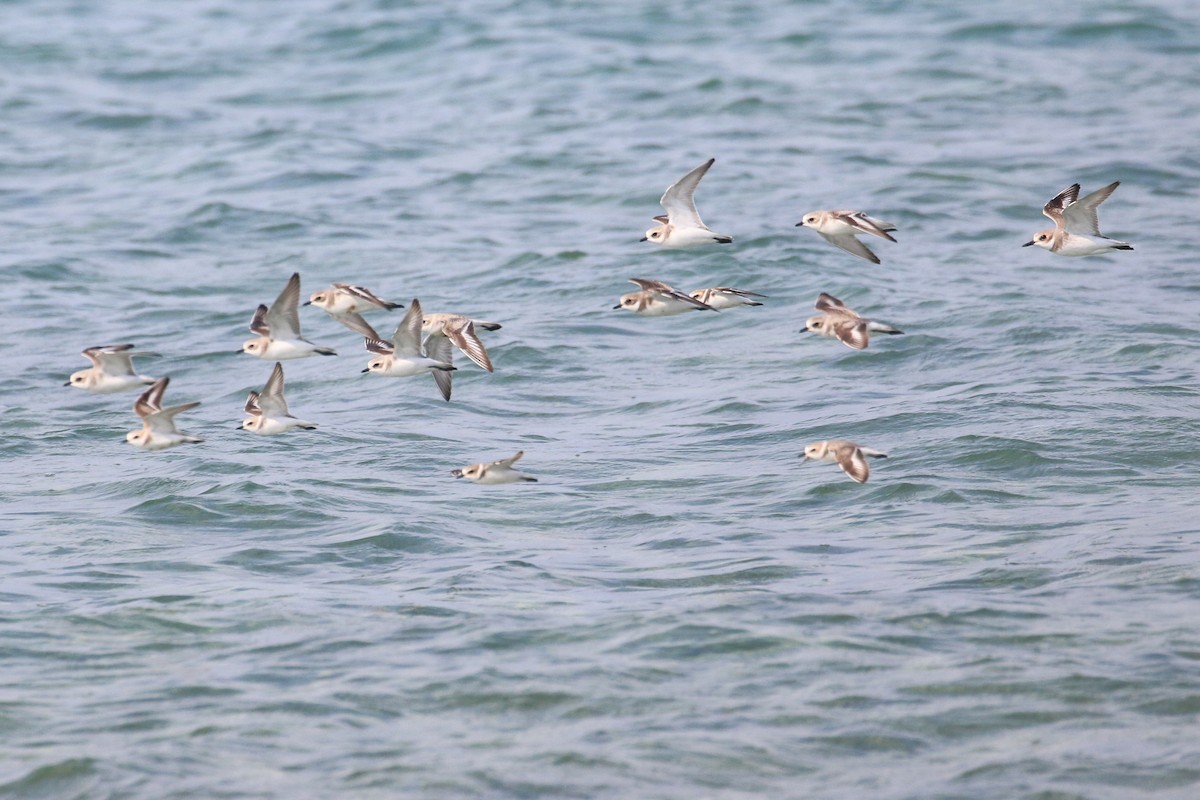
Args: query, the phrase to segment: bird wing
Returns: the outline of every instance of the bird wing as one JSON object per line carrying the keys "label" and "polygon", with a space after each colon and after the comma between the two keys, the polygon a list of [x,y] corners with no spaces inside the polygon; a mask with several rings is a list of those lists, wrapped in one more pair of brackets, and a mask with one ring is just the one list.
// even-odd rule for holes
{"label": "bird wing", "polygon": [[814,305],[815,309],[824,312],[845,312],[849,310],[843,301],[823,291],[818,297]]}
{"label": "bird wing", "polygon": [[419,300],[414,298],[405,315],[392,334],[393,354],[404,357],[418,357],[422,355],[421,342],[422,316],[423,312]]}
{"label": "bird wing", "polygon": [[864,244],[852,234],[836,235],[830,235],[817,231],[827,242],[845,251],[876,264],[880,263],[879,258]]}
{"label": "bird wing", "polygon": [[853,349],[860,350],[865,349],[869,342],[869,335],[866,321],[861,319],[850,319],[834,323],[833,328],[834,333],[840,341]]}
{"label": "bird wing", "polygon": [[706,227],[701,219],[694,202],[694,193],[699,182],[716,160],[711,158],[685,175],[669,187],[660,199],[660,203],[667,212],[670,224],[680,227]]}
{"label": "bird wing", "polygon": [[1056,227],[1062,227],[1064,224],[1063,211],[1065,207],[1077,202],[1080,185],[1075,183],[1063,190],[1046,204],[1043,209],[1043,214],[1054,222]]}
{"label": "bird wing", "polygon": [[519,450],[516,454],[508,458],[495,461],[490,466],[510,467],[523,457],[524,452]]}
{"label": "bird wing", "polygon": [[1106,200],[1119,185],[1118,181],[1091,193],[1078,200],[1067,205],[1061,211],[1067,233],[1101,236],[1098,226],[1097,207]]}
{"label": "bird wing", "polygon": [[150,416],[160,411],[162,398],[170,380],[168,376],[160,379],[142,393],[134,403],[133,410],[139,417],[145,420]]}
{"label": "bird wing", "polygon": [[285,382],[283,369],[280,362],[275,362],[275,365],[258,399],[258,403],[263,414],[269,417],[283,417],[290,416],[284,395]]}
{"label": "bird wing", "polygon": [[[452,366],[453,352],[450,339],[442,333],[436,333],[426,338],[424,345],[427,357]],[[437,386],[441,394],[446,401],[450,400],[452,389],[452,370],[433,369],[431,371]]]}
{"label": "bird wing", "polygon": [[442,329],[446,338],[477,365],[489,372],[495,371],[484,346],[475,331],[473,322],[467,319],[466,323],[455,327],[447,326]]}
{"label": "bird wing", "polygon": [[298,272],[292,274],[284,288],[272,304],[266,314],[265,322],[270,330],[270,338],[275,339],[299,339],[301,331],[298,310],[300,294],[300,276]]}
{"label": "bird wing", "polygon": [[870,471],[866,457],[860,448],[856,446],[848,446],[840,449],[837,455],[838,465],[851,479],[859,483],[863,483],[868,479]]}
{"label": "bird wing", "polygon": [[122,344],[118,345],[108,345],[86,348],[82,354],[90,360],[93,366],[110,375],[134,374],[131,361],[132,354],[128,351],[133,350],[134,344]]}
{"label": "bird wing", "polygon": [[376,331],[361,315],[356,312],[347,312],[332,317],[351,330],[367,338],[379,340],[380,336]]}
{"label": "bird wing", "polygon": [[249,326],[251,331],[261,336],[270,336],[271,331],[266,321],[269,308],[264,304],[260,304],[256,309]]}
{"label": "bird wing", "polygon": [[194,401],[159,410],[144,418],[144,425],[153,433],[160,433],[164,434],[178,432],[174,420],[175,416],[200,405],[200,401]]}
{"label": "bird wing", "polygon": [[247,398],[244,408],[245,413],[255,417],[262,416],[263,413],[259,403],[260,394],[256,391],[250,391]]}
{"label": "bird wing", "polygon": [[881,237],[893,242],[897,241],[887,231],[895,230],[896,226],[890,223],[877,221],[861,212],[851,211],[833,212],[844,222],[859,231]]}

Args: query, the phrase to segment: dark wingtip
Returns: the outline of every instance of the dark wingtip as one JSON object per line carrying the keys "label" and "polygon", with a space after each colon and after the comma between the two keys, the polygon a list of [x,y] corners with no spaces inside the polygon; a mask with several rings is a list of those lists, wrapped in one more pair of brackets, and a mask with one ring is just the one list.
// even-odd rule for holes
{"label": "dark wingtip", "polygon": [[904,331],[896,329],[885,331],[888,335],[901,335],[905,333]]}
{"label": "dark wingtip", "polygon": [[1135,248],[1131,245],[1119,245],[1114,247],[1114,249],[1131,251]]}
{"label": "dark wingtip", "polygon": [[389,310],[392,310],[406,307],[401,303],[387,303],[385,307]]}
{"label": "dark wingtip", "polygon": [[316,352],[324,356],[335,356],[337,355],[336,351],[329,349],[318,349]]}
{"label": "dark wingtip", "polygon": [[714,237],[716,242],[724,244],[731,243],[733,242],[733,238],[728,236],[717,236],[719,237]]}

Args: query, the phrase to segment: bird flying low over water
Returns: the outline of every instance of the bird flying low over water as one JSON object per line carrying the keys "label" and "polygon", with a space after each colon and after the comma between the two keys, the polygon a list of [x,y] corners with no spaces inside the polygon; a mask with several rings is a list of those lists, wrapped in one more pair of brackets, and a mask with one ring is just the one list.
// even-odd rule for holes
{"label": "bird flying low over water", "polygon": [[291,414],[284,396],[284,372],[280,362],[276,362],[272,371],[261,392],[251,391],[244,408],[245,412],[249,415],[238,428],[262,435],[277,435],[296,428],[307,430],[316,430],[316,424],[299,419]]}
{"label": "bird flying low over water", "polygon": [[157,379],[147,376],[137,374],[132,364],[132,356],[152,354],[134,352],[134,344],[119,344],[89,347],[81,352],[92,364],[91,368],[75,372],[64,385],[82,389],[96,393],[115,393],[154,384]]}
{"label": "bird flying low over water", "polygon": [[847,252],[876,264],[880,264],[880,259],[864,244],[856,237],[863,233],[874,235],[892,242],[897,241],[888,233],[897,229],[894,224],[875,219],[861,212],[849,210],[809,211],[796,226],[810,228],[814,230],[830,243]]}
{"label": "bird flying low over water", "polygon": [[870,473],[867,456],[878,458],[888,458],[884,452],[861,446],[849,441],[836,439],[816,442],[805,446],[802,462],[811,460],[837,463],[844,473],[857,483],[866,483]]}
{"label": "bird flying low over water", "polygon": [[156,382],[141,395],[132,407],[143,423],[142,430],[129,432],[126,436],[127,442],[147,451],[158,451],[186,443],[198,443],[205,440],[182,432],[177,429],[174,419],[177,415],[200,405],[198,401],[173,406],[164,409],[161,404],[164,393],[169,383],[170,377],[164,377]]}
{"label": "bird flying low over water", "polygon": [[711,158],[670,186],[659,201],[668,214],[654,217],[659,224],[647,230],[641,241],[648,241],[666,247],[677,248],[698,246],[716,243],[729,243],[734,240],[731,236],[715,233],[704,224],[694,204],[694,194],[699,182],[716,160]]}
{"label": "bird flying low over water", "polygon": [[905,332],[891,326],[864,318],[848,307],[839,299],[823,291],[819,296],[814,306],[822,315],[811,317],[806,321],[804,330],[828,337],[834,337],[847,346],[857,350],[866,349],[869,343],[869,332],[878,332],[893,335],[900,335]]}
{"label": "bird flying low over water", "polygon": [[1078,183],[1073,184],[1050,200],[1043,208],[1043,214],[1054,222],[1055,228],[1038,232],[1033,239],[1021,246],[1038,246],[1058,255],[1080,257],[1102,254],[1115,250],[1134,250],[1133,246],[1126,242],[1111,239],[1101,235],[1098,226],[1097,209],[1113,192],[1121,184],[1117,181],[1078,199],[1080,187]]}
{"label": "bird flying low over water", "polygon": [[313,293],[303,305],[314,305],[326,311],[331,317],[362,336],[372,335],[370,327],[361,315],[374,310],[390,310],[404,308],[403,304],[383,300],[364,287],[343,283],[333,283],[330,288]]}
{"label": "bird flying low over water", "polygon": [[456,369],[451,362],[452,351],[448,337],[437,335],[429,336],[423,344],[421,337],[422,323],[422,309],[419,299],[414,298],[405,316],[395,330],[390,342],[377,338],[369,338],[365,340],[366,349],[377,356],[362,371],[389,377],[408,377],[431,372],[444,399],[449,401],[451,393],[451,381],[449,373]]}
{"label": "bird flying low over water", "polygon": [[245,342],[241,352],[266,360],[286,360],[318,355],[337,355],[333,349],[317,346],[302,337],[298,311],[300,292],[300,273],[293,273],[285,286],[271,306],[258,305],[249,327],[252,332],[257,333],[259,337]]}
{"label": "bird flying low over water", "polygon": [[523,451],[519,451],[514,455],[508,458],[489,463],[482,463],[474,464],[464,468],[452,470],[451,474],[457,478],[466,478],[476,483],[485,484],[501,484],[523,482],[537,482],[536,478],[519,472],[513,469],[512,465],[523,457]]}

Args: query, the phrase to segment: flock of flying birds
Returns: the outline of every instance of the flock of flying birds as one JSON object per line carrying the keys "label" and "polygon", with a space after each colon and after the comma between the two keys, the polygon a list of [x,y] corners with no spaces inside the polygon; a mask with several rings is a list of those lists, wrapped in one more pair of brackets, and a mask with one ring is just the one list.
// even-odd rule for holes
{"label": "flock of flying birds", "polygon": [[[390,339],[383,339],[362,315],[369,312],[402,308],[403,304],[386,301],[361,286],[337,283],[313,294],[304,305],[314,305],[362,337],[372,358],[362,372],[395,378],[430,374],[445,401],[451,398],[454,348],[487,372],[495,370],[478,332],[500,330],[501,324],[450,313],[425,314],[418,299],[413,299]],[[258,305],[249,327],[258,336],[245,342],[239,352],[276,363],[261,391],[250,391],[244,409],[246,417],[237,428],[260,435],[278,435],[294,429],[313,430],[317,425],[292,415],[285,399],[282,360],[337,355],[334,349],[313,344],[302,336],[299,317],[300,275],[295,272],[271,305]],[[133,406],[143,428],[127,433],[126,441],[144,450],[155,451],[204,440],[177,429],[175,417],[201,404],[197,401],[163,408],[162,401],[170,377],[154,378],[137,374],[131,359],[142,354],[131,343],[90,347],[82,352],[93,366],[73,374],[66,385],[97,393],[113,393],[146,387]],[[1037,245],[1059,255],[1081,257],[1134,248],[1130,244],[1105,237],[1098,231],[1097,208],[1120,184],[1115,182],[1080,198],[1080,184],[1070,185],[1042,208],[1055,227],[1039,232],[1023,246]],[[667,213],[658,217],[642,239],[670,249],[731,243],[734,237],[714,232],[704,224],[694,204],[694,190],[716,159],[709,159],[670,186],[659,201]],[[717,311],[744,306],[761,306],[756,292],[728,287],[711,287],[684,293],[661,281],[633,278],[640,291],[624,294],[615,307],[644,316],[665,316],[700,310]],[[830,244],[877,265],[881,260],[857,237],[868,234],[892,242],[896,226],[851,209],[807,212],[797,226],[813,229]],[[805,330],[836,339],[857,351],[868,347],[870,333],[903,334],[898,328],[860,316],[837,298],[822,291],[814,306],[821,313],[806,320]],[[836,438],[808,444],[802,459],[836,463],[854,482],[865,483],[871,471],[866,457],[887,458],[887,453]],[[453,470],[450,474],[484,484],[533,482],[537,480],[512,468],[524,451],[507,458]]]}

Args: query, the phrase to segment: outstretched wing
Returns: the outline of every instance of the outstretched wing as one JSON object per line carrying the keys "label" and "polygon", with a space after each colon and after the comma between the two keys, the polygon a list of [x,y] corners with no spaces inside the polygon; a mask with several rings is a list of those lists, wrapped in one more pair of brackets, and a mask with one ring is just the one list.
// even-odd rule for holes
{"label": "outstretched wing", "polygon": [[895,224],[878,221],[861,212],[851,211],[839,211],[834,213],[844,222],[861,232],[878,236],[892,242],[896,241],[887,231],[896,230]]}
{"label": "outstretched wing", "polygon": [[380,336],[375,330],[363,317],[356,312],[348,312],[343,314],[334,315],[334,319],[341,323],[351,330],[367,338],[379,340]]}
{"label": "outstretched wing", "polygon": [[876,264],[880,263],[879,258],[864,244],[852,234],[836,235],[829,235],[819,231],[817,232],[829,243],[847,252]]}
{"label": "outstretched wing", "polygon": [[270,330],[269,336],[273,339],[295,339],[300,338],[300,326],[298,310],[300,294],[300,276],[298,272],[292,274],[284,288],[270,307],[265,316],[265,322]]}
{"label": "outstretched wing", "polygon": [[495,371],[484,346],[475,331],[473,322],[469,320],[466,323],[455,327],[447,326],[442,329],[446,338],[479,366],[489,372]]}
{"label": "outstretched wing", "polygon": [[414,298],[406,314],[393,333],[392,340],[394,353],[398,356],[405,357],[419,357],[421,353],[422,308],[418,299]]}
{"label": "outstretched wing", "polygon": [[284,395],[285,382],[283,369],[280,362],[275,362],[274,367],[258,399],[258,403],[263,414],[269,417],[281,417],[290,416]]}
{"label": "outstretched wing", "polygon": [[668,214],[670,224],[680,227],[706,227],[701,219],[694,202],[694,193],[701,179],[715,162],[715,157],[710,159],[691,171],[670,186],[659,201]]}
{"label": "outstretched wing", "polygon": [[262,410],[259,403],[260,394],[256,391],[250,391],[244,408],[245,413],[255,417],[262,416]]}
{"label": "outstretched wing", "polygon": [[858,446],[842,448],[838,455],[838,463],[841,469],[853,480],[859,483],[864,483],[868,479],[870,470],[867,458]]}
{"label": "outstretched wing", "polygon": [[861,319],[853,319],[835,323],[833,329],[836,336],[842,343],[854,349],[859,350],[865,349],[869,342],[869,335],[866,321]]}
{"label": "outstretched wing", "polygon": [[260,304],[257,308],[252,318],[249,328],[252,332],[262,336],[270,336],[270,329],[266,321],[269,308],[264,304]]}
{"label": "outstretched wing", "polygon": [[1063,212],[1065,207],[1077,201],[1080,185],[1075,183],[1063,190],[1046,204],[1043,209],[1043,214],[1054,222],[1056,227],[1062,227],[1064,223]]}
{"label": "outstretched wing", "polygon": [[160,411],[162,398],[170,380],[169,376],[160,379],[139,396],[133,406],[134,412],[145,421],[152,415]]}
{"label": "outstretched wing", "polygon": [[824,312],[845,312],[849,310],[843,301],[823,291],[819,295],[814,305],[815,309]]}
{"label": "outstretched wing", "polygon": [[1068,233],[1101,236],[1098,226],[1097,207],[1106,200],[1119,185],[1118,181],[1110,184],[1085,196],[1077,201],[1066,205],[1062,212],[1065,228]]}

